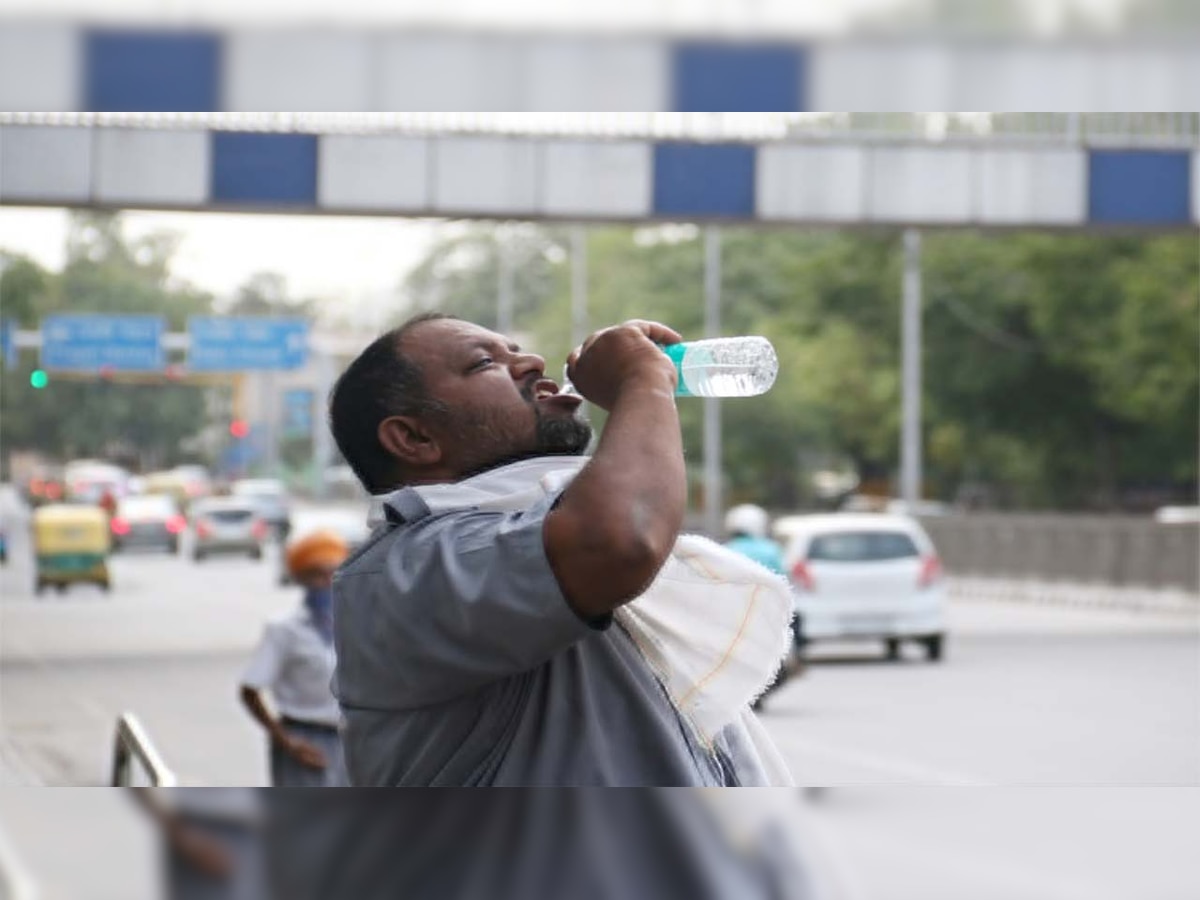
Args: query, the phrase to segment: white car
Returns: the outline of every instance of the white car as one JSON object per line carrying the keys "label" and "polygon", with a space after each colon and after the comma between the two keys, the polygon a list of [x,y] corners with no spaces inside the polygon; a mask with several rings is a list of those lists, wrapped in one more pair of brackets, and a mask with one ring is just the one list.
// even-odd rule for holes
{"label": "white car", "polygon": [[930,661],[941,660],[945,643],[945,594],[941,564],[930,538],[916,521],[905,516],[885,514],[836,514],[788,517],[784,531],[788,538],[785,561],[796,595],[797,631],[804,643],[826,640],[882,640],[889,659],[899,658],[901,642],[921,643]]}
{"label": "white car", "polygon": [[247,554],[255,560],[263,559],[263,546],[269,535],[269,525],[260,517],[257,504],[247,499],[227,497],[200,499],[192,504],[191,513],[194,530],[192,557],[198,563],[214,553],[232,553]]}

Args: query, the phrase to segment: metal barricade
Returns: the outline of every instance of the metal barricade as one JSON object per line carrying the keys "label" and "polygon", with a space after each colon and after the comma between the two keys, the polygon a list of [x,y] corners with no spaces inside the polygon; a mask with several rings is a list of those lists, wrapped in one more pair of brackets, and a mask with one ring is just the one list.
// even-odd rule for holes
{"label": "metal barricade", "polygon": [[[141,724],[131,713],[125,713],[118,720],[115,734],[111,784],[118,787],[171,787],[177,784],[175,773],[166,765]],[[144,776],[139,779],[139,767]]]}

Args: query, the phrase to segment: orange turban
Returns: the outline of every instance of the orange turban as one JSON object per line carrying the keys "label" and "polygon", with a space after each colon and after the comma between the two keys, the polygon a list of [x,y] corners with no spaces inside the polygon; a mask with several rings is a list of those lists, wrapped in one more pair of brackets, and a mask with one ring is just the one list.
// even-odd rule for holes
{"label": "orange turban", "polygon": [[286,553],[287,568],[292,577],[296,577],[309,570],[319,567],[337,567],[350,555],[346,542],[335,532],[325,530],[311,533],[295,541],[288,546]]}

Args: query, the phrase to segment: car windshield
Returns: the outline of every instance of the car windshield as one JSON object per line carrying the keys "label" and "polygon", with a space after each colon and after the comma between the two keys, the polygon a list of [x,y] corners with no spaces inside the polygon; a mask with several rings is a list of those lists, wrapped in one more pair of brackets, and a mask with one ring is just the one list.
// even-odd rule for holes
{"label": "car windshield", "polygon": [[816,536],[812,539],[807,556],[808,560],[834,562],[888,561],[919,556],[919,551],[911,537],[905,533],[893,531],[860,531],[830,533]]}
{"label": "car windshield", "polygon": [[152,516],[170,516],[176,513],[175,505],[169,497],[163,496],[143,496],[145,497],[130,498],[121,502],[119,506],[119,514],[126,517],[131,516],[137,517]]}

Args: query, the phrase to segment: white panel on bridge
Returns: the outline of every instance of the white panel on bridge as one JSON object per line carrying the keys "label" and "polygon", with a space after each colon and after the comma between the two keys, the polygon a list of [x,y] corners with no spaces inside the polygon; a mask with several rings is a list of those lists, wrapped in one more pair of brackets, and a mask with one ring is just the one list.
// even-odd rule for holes
{"label": "white panel on bridge", "polygon": [[867,163],[867,153],[861,146],[836,144],[822,146],[787,144],[768,144],[759,148],[757,160],[756,207],[759,217],[765,220],[831,221],[840,222],[861,221],[865,215]]}
{"label": "white panel on bridge", "polygon": [[328,209],[418,211],[429,208],[430,147],[428,139],[393,135],[325,135],[320,138],[318,157],[318,205]]}
{"label": "white panel on bridge", "polygon": [[544,144],[542,192],[540,211],[551,216],[638,218],[647,216],[650,212],[653,168],[651,144],[643,142],[610,142],[552,141]]}
{"label": "white panel on bridge", "polygon": [[378,46],[378,84],[375,94],[376,109],[422,112],[469,110],[478,112],[521,111],[525,109],[525,98],[521,95],[524,45],[519,40],[509,37],[442,33],[425,35],[408,33],[381,37]]}
{"label": "white panel on bridge", "polygon": [[372,95],[371,82],[372,42],[365,32],[346,32],[331,30],[232,31],[226,38],[223,53],[223,109],[236,112],[269,111],[367,111],[371,109]]}
{"label": "white panel on bridge", "polygon": [[106,128],[98,130],[95,165],[95,201],[109,204],[140,204],[170,206],[201,206],[209,196],[211,144],[208,131],[165,131]]}
{"label": "white panel on bridge", "polygon": [[1138,46],[1115,46],[1106,49],[1096,73],[1094,102],[1091,106],[1077,108],[1106,112],[1134,111],[1200,111],[1200,53],[1194,43],[1184,47],[1172,43],[1164,45]]}
{"label": "white panel on bridge", "polygon": [[1087,212],[1087,159],[1085,151],[1047,148],[1042,150],[990,149],[978,151],[979,181],[981,191],[980,220],[985,224],[1013,224],[1079,225],[1085,221]]}
{"label": "white panel on bridge", "polygon": [[1102,63],[1097,49],[1081,45],[1040,46],[1026,44],[990,45],[975,46],[973,54],[966,48],[958,49],[949,109],[975,109],[999,112],[1069,112],[1095,109],[1104,98],[1098,95],[1097,80]]}
{"label": "white panel on bridge", "polygon": [[663,42],[647,39],[545,38],[530,39],[525,60],[524,81],[524,108],[535,111],[558,112],[569,110],[584,110],[595,112],[656,111],[666,109],[670,103],[668,50]]}
{"label": "white panel on bridge", "polygon": [[53,112],[77,110],[84,104],[78,93],[82,82],[80,70],[81,51],[79,29],[66,24],[0,23],[0,110],[11,112]]}
{"label": "white panel on bridge", "polygon": [[815,44],[809,52],[809,70],[808,109],[856,112],[908,112],[914,110],[938,110],[963,109],[948,103],[949,84],[954,63],[953,51],[935,41],[911,41],[899,42],[881,40],[877,41],[841,41]]}
{"label": "white panel on bridge", "polygon": [[972,150],[948,147],[928,148],[909,146],[875,147],[869,151],[870,165],[867,210],[867,216],[871,221],[917,223],[967,223],[974,219],[972,164]]}
{"label": "white panel on bridge", "polygon": [[930,40],[853,39],[817,43],[810,51],[808,109],[866,112],[900,112],[912,110],[987,110],[995,112],[1035,112],[1195,110],[1200,107],[1200,57],[1194,47],[1167,40],[1130,45],[1101,41],[1051,42],[968,40],[947,45]]}
{"label": "white panel on bridge", "polygon": [[0,129],[0,201],[11,203],[20,201],[66,203],[88,203],[91,199],[91,178],[93,133],[90,129],[69,127],[6,126]]}
{"label": "white panel on bridge", "polygon": [[524,139],[462,137],[437,139],[434,144],[433,208],[440,212],[463,214],[523,215],[537,213],[537,164],[540,142]]}

